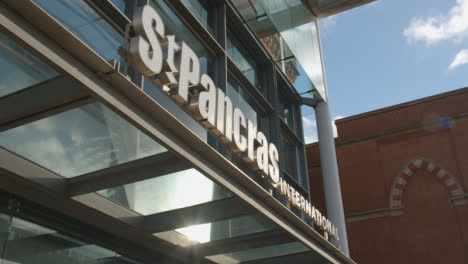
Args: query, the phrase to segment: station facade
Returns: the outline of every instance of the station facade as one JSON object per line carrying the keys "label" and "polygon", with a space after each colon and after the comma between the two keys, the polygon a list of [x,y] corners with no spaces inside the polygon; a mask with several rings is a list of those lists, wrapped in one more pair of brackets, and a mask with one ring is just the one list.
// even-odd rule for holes
{"label": "station facade", "polygon": [[268,1],[166,0],[162,1],[118,0],[34,0],[0,1],[0,90],[0,251],[1,259],[7,263],[282,263],[355,263],[347,256],[347,237],[339,217],[328,218],[311,203],[301,113],[303,94],[318,104],[328,107],[317,21],[319,17],[337,13],[369,1],[327,1]]}

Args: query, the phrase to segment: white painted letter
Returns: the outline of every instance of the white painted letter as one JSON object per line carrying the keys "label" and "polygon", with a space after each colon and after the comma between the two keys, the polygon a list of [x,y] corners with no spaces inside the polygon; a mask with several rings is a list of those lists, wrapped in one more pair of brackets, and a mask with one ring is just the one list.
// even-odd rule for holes
{"label": "white painted letter", "polygon": [[209,129],[213,128],[216,124],[216,95],[217,89],[212,79],[208,75],[204,74],[200,78],[200,83],[205,89],[205,91],[201,91],[197,96],[192,97],[190,103],[190,109],[193,113],[195,119],[201,122],[203,126]]}
{"label": "white painted letter", "polygon": [[223,142],[232,142],[232,133],[233,135],[232,126],[232,122],[233,108],[232,103],[229,97],[225,95],[225,94],[222,90],[218,88],[217,111],[217,122],[216,126],[218,131],[225,137],[220,140]]}
{"label": "white painted letter", "polygon": [[246,128],[246,119],[244,115],[240,109],[235,107],[234,112],[234,138],[235,144],[240,152],[244,152],[247,148],[247,141],[246,136],[242,135],[242,131]]}
{"label": "white painted letter", "polygon": [[178,93],[173,94],[173,99],[180,104],[186,103],[188,100],[189,87],[199,84],[200,76],[200,64],[198,56],[194,53],[192,49],[184,42],[182,42],[181,57],[181,63],[179,67],[179,82]]}
{"label": "white painted letter", "polygon": [[270,178],[274,184],[278,184],[280,180],[279,172],[279,168],[278,164],[279,160],[279,156],[278,151],[275,145],[276,144],[270,143],[269,150],[269,155],[271,163],[271,165],[269,165],[269,174]]}
{"label": "white painted letter", "polygon": [[163,62],[163,55],[159,40],[160,39],[164,38],[165,33],[163,21],[155,10],[148,5],[137,9],[134,14],[133,25],[135,31],[138,35],[130,40],[130,46],[129,51],[131,64],[139,71],[148,76],[160,73]]}
{"label": "white painted letter", "polygon": [[267,176],[269,171],[268,170],[268,164],[269,166],[268,157],[269,155],[268,150],[268,142],[263,132],[259,131],[257,134],[257,140],[259,141],[260,145],[257,149],[257,163],[259,170],[260,170]]}

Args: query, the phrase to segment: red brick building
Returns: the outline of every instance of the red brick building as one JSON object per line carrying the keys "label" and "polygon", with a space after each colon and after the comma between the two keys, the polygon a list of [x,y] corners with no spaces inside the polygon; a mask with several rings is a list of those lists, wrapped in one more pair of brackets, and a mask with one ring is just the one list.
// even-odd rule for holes
{"label": "red brick building", "polygon": [[[468,87],[454,91],[350,117],[336,121],[339,136],[336,141],[337,154],[351,256],[358,264],[383,263],[395,264],[416,263],[433,264],[444,263],[457,264],[468,263]],[[312,201],[325,212],[318,144],[314,143],[307,146],[307,156],[311,186]]]}

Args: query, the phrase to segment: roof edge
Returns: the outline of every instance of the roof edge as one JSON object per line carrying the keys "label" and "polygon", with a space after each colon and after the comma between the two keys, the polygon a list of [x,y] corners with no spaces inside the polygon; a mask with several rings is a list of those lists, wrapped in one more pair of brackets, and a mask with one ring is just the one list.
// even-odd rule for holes
{"label": "roof edge", "polygon": [[390,111],[401,108],[412,106],[418,104],[424,103],[430,101],[440,99],[446,97],[468,92],[468,87],[462,88],[443,93],[438,94],[410,101],[382,108],[376,110],[370,111],[355,115],[335,120],[335,123],[343,123],[354,120]]}

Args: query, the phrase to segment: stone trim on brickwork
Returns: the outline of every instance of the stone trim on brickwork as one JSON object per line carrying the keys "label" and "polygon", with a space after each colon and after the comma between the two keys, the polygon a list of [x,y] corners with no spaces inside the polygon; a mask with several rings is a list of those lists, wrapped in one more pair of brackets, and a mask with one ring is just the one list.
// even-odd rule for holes
{"label": "stone trim on brickwork", "polygon": [[445,187],[447,188],[450,193],[452,200],[457,200],[466,196],[462,187],[458,182],[456,178],[449,171],[438,164],[428,159],[424,158],[416,158],[411,160],[395,178],[392,184],[389,197],[389,207],[392,209],[398,209],[403,208],[403,196],[406,185],[409,179],[418,169],[422,169],[434,175],[443,182]]}
{"label": "stone trim on brickwork", "polygon": [[387,208],[383,208],[381,209],[380,209],[365,211],[357,213],[346,215],[346,222],[349,223],[360,221],[362,221],[372,219],[383,217],[394,216],[399,216],[404,214],[403,208],[395,209]]}

